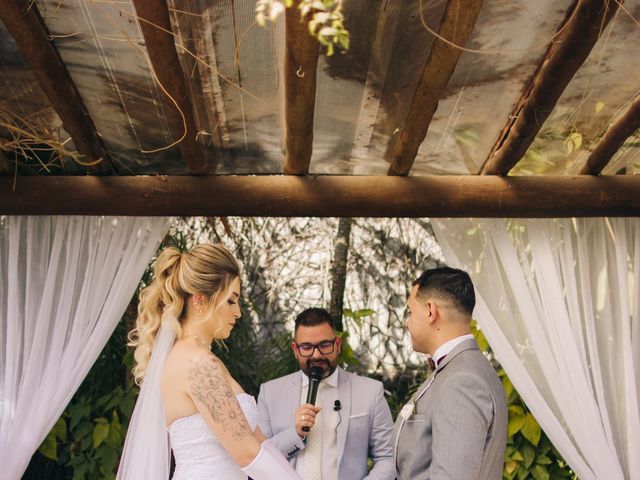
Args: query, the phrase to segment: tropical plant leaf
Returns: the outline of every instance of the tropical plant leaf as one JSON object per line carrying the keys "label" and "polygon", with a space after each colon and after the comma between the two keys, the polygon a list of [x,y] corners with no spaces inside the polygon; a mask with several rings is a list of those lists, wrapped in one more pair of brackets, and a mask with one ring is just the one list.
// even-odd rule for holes
{"label": "tropical plant leaf", "polygon": [[549,480],[550,476],[548,471],[544,466],[540,465],[535,465],[531,471],[531,474],[535,480]]}
{"label": "tropical plant leaf", "polygon": [[518,467],[518,463],[512,460],[508,460],[505,464],[504,468],[505,472],[509,475],[515,472],[515,471]]}
{"label": "tropical plant leaf", "polygon": [[524,416],[525,412],[522,406],[518,405],[509,405],[508,410],[508,412],[512,414]]}
{"label": "tropical plant leaf", "polygon": [[522,429],[525,423],[526,416],[522,415],[514,415],[509,418],[508,425],[508,436],[510,437],[514,435]]}
{"label": "tropical plant leaf", "polygon": [[99,447],[102,443],[109,435],[110,425],[107,423],[97,423],[93,431],[93,448]]}
{"label": "tropical plant leaf", "polygon": [[540,456],[536,457],[536,464],[543,465],[549,465],[553,462],[545,455],[538,455]]}
{"label": "tropical plant leaf", "polygon": [[533,446],[537,446],[539,444],[541,436],[541,428],[531,413],[527,413],[521,430],[523,435]]}
{"label": "tropical plant leaf", "polygon": [[38,449],[38,451],[48,459],[56,461],[57,459],[57,441],[55,433],[51,431],[44,440]]}
{"label": "tropical plant leaf", "polygon": [[582,144],[582,135],[578,132],[572,132],[565,140],[565,148],[568,154],[579,149]]}
{"label": "tropical plant leaf", "polygon": [[536,457],[536,452],[532,445],[525,443],[521,449],[524,459],[523,463],[525,468],[529,469],[533,463]]}

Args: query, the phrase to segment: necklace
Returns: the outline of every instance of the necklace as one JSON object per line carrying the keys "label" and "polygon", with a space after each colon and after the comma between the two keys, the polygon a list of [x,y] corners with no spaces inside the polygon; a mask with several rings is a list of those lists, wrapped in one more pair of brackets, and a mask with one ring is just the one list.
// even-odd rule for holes
{"label": "necklace", "polygon": [[183,334],[181,338],[188,338],[193,339],[198,346],[206,349],[209,350],[211,349],[211,344],[208,343],[196,335],[192,334]]}

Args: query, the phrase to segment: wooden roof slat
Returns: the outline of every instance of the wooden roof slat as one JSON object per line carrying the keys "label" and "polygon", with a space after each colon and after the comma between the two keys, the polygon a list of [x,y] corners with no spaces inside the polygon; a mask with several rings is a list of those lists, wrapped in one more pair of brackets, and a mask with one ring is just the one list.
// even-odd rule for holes
{"label": "wooden roof slat", "polygon": [[[408,175],[416,157],[420,145],[425,139],[430,122],[434,114],[462,53],[462,49],[453,46],[439,38],[435,38],[421,77],[412,100],[410,108],[394,149],[392,161],[388,171],[388,175]],[[484,0],[449,0],[442,18],[438,34],[457,45],[464,46],[472,33],[479,13]]]}
{"label": "wooden roof slat", "polygon": [[3,150],[0,150],[0,175],[5,174],[11,172],[11,163]]}
{"label": "wooden roof slat", "polygon": [[112,169],[102,141],[77,89],[69,73],[52,41],[48,30],[34,2],[27,0],[1,0],[0,5],[0,18],[13,38],[37,78],[39,85],[60,118],[65,129],[73,140],[76,149],[83,157],[79,161],[89,164],[98,163],[87,166],[88,170],[101,174],[109,174]]}
{"label": "wooden roof slat", "polygon": [[541,217],[640,216],[640,176],[628,175],[598,176],[542,176],[520,177],[482,176],[301,176],[282,175],[278,176],[64,176],[18,177],[13,191],[13,176],[0,176],[0,214],[150,215],[163,216],[185,215],[212,216],[311,216],[328,217],[351,216],[402,217]]}
{"label": "wooden roof slat", "polygon": [[319,45],[317,40],[310,35],[306,22],[301,19],[298,5],[300,0],[296,0],[292,6],[286,9],[285,18],[285,99],[286,147],[284,167],[284,174],[300,175],[308,173],[312,152],[315,101],[316,93],[316,73],[319,54]]}
{"label": "wooden roof slat", "polygon": [[524,155],[569,83],[586,59],[618,8],[618,2],[613,0],[577,0],[549,47],[542,61],[502,131],[498,140],[480,170],[480,174],[506,175]]}
{"label": "wooden roof slat", "polygon": [[177,53],[167,5],[165,0],[133,0],[139,22],[144,38],[151,65],[159,82],[176,103],[179,109],[173,107],[170,114],[173,134],[178,136],[185,135],[179,145],[184,160],[190,172],[196,174],[203,173],[207,167],[204,148],[197,140],[197,131],[192,100],[189,93],[189,89]]}
{"label": "wooden roof slat", "polygon": [[607,129],[604,135],[596,145],[587,159],[579,174],[583,174],[598,175],[608,163],[613,156],[624,143],[634,132],[640,128],[640,96],[637,96],[625,113]]}

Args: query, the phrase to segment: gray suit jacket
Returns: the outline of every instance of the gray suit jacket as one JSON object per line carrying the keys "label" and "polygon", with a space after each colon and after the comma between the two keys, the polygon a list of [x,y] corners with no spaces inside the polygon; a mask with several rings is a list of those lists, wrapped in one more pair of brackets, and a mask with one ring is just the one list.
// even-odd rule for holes
{"label": "gray suit jacket", "polygon": [[501,480],[507,436],[508,413],[504,389],[494,369],[478,348],[475,340],[467,340],[458,345],[441,361],[436,370],[419,388],[415,396],[413,413],[404,420],[400,414],[394,427],[394,458],[399,480]]}
{"label": "gray suit jacket", "polygon": [[[347,372],[338,368],[338,397],[341,403],[341,420],[337,433],[337,443],[340,454],[338,480],[391,480],[395,478],[395,469],[392,458],[392,447],[391,440],[393,423],[389,407],[383,394],[383,387],[381,382]],[[305,444],[295,431],[294,413],[300,404],[301,388],[301,377],[299,371],[273,380],[261,385],[258,401],[258,424],[263,433],[272,440],[279,449],[295,467],[297,454],[305,448]],[[374,460],[374,466],[367,476],[367,461],[369,455]]]}

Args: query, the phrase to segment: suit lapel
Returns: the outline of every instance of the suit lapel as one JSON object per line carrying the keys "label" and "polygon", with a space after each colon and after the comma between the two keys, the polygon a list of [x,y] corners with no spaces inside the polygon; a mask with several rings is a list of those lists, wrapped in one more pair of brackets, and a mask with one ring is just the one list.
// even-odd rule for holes
{"label": "suit lapel", "polygon": [[[301,392],[302,384],[301,371],[298,371],[291,375],[291,382],[288,383],[287,391],[280,397],[283,398],[282,406],[285,412],[295,412],[300,405]],[[291,461],[293,468],[295,468],[298,456],[294,456],[290,461]]]}
{"label": "suit lapel", "polygon": [[455,347],[438,365],[436,372],[438,372],[445,368],[447,364],[451,362],[457,355],[464,351],[473,349],[478,350],[477,342],[473,339],[469,339],[462,342]]}
{"label": "suit lapel", "polygon": [[341,418],[341,420],[337,430],[337,451],[339,452],[338,465],[340,465],[345,446],[351,412],[351,383],[348,374],[338,367],[338,398],[341,403],[341,410],[339,411]]}
{"label": "suit lapel", "polygon": [[435,376],[436,372],[432,372],[429,376],[418,389],[410,401],[414,403],[415,404],[419,398],[423,397],[422,396],[430,386],[433,381],[433,377]]}
{"label": "suit lapel", "polygon": [[427,379],[416,392],[412,400],[415,403],[422,397],[433,381],[432,377],[441,372],[446,366],[449,363],[459,354],[464,351],[474,349],[479,349],[475,341],[476,340],[469,339],[459,344],[441,361],[436,369]]}
{"label": "suit lapel", "polygon": [[299,407],[300,403],[301,393],[302,384],[301,371],[297,371],[291,376],[290,389],[286,396],[288,404],[287,407],[294,407],[291,411],[295,411]]}

